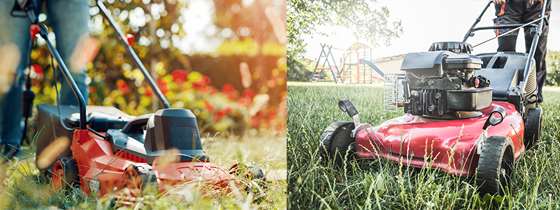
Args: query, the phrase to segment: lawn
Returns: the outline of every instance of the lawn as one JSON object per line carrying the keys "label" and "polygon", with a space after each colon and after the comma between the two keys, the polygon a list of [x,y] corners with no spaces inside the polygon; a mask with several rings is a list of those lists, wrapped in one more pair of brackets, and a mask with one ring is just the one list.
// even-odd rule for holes
{"label": "lawn", "polygon": [[560,135],[560,91],[550,88],[545,90],[544,117],[543,133],[538,147],[525,153],[515,166],[511,188],[502,196],[479,196],[469,179],[447,175],[437,170],[429,169],[415,169],[384,160],[353,161],[344,169],[337,169],[331,164],[325,164],[320,161],[318,151],[319,137],[323,129],[335,120],[350,120],[348,116],[340,111],[337,106],[338,98],[349,98],[360,112],[361,121],[377,124],[402,114],[402,110],[389,112],[383,110],[382,99],[382,88],[371,86],[357,86],[347,85],[337,86],[322,84],[290,83],[288,87],[289,96],[288,101],[289,112],[288,121],[288,190],[289,208],[298,209],[507,209],[560,209],[560,168],[558,164],[560,160],[560,145],[557,141]]}
{"label": "lawn", "polygon": [[[286,145],[285,136],[256,136],[242,139],[236,138],[204,137],[204,149],[210,157],[211,161],[227,169],[235,162],[256,165],[264,169],[267,176],[266,191],[264,198],[254,201],[255,195],[246,193],[242,190],[232,192],[228,194],[206,195],[201,194],[197,187],[184,188],[173,195],[159,193],[154,186],[147,186],[144,190],[143,196],[131,206],[124,206],[125,208],[162,209],[176,208],[182,209],[286,209],[287,204],[286,159]],[[83,195],[78,189],[66,193],[53,191],[48,184],[41,183],[34,162],[34,155],[31,148],[26,147],[24,152],[16,159],[0,166],[0,209],[42,209],[55,207],[60,208],[91,209],[111,209],[111,196],[106,196],[101,198]]]}

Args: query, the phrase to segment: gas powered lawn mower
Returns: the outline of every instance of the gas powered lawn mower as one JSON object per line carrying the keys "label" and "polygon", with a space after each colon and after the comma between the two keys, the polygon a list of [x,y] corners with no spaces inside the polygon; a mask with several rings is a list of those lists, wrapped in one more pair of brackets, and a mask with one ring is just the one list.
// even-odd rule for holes
{"label": "gas powered lawn mower", "polygon": [[[430,167],[458,176],[473,177],[481,194],[502,194],[508,186],[513,170],[514,164],[528,148],[535,146],[538,141],[541,129],[542,111],[537,102],[536,72],[533,57],[545,21],[544,8],[539,19],[525,24],[497,25],[482,27],[475,26],[492,3],[490,0],[465,36],[463,42],[434,42],[428,52],[409,53],[405,56],[401,69],[405,73],[394,77],[396,98],[392,100],[397,106],[404,107],[405,115],[389,120],[378,126],[360,122],[358,112],[349,100],[341,100],[338,104],[341,110],[349,115],[353,121],[337,121],[328,126],[321,135],[320,150],[323,159],[331,160],[339,165],[351,158],[368,159],[383,158],[417,168]],[[472,55],[472,46],[465,41],[477,31],[482,30],[511,29],[506,34],[528,27],[534,35],[528,53],[510,52],[497,52]],[[480,44],[504,35],[502,34]]]}
{"label": "gas powered lawn mower", "polygon": [[[120,29],[101,0],[96,1],[96,5],[115,31],[164,108],[153,113],[140,116],[130,116],[113,107],[88,106],[69,70],[56,49],[48,38],[47,26],[38,22],[39,1],[25,1],[17,0],[12,14],[29,18],[32,24],[30,30],[32,41],[37,34],[44,39],[51,54],[57,62],[60,73],[71,88],[74,95],[78,100],[79,106],[53,105],[38,105],[37,124],[40,130],[37,140],[37,165],[56,188],[77,187],[87,193],[98,193],[102,195],[125,187],[132,188],[140,188],[145,182],[156,182],[161,190],[165,190],[165,186],[189,183],[201,183],[211,188],[229,191],[231,185],[247,189],[236,177],[237,175],[246,176],[251,180],[264,180],[264,172],[257,167],[235,165],[227,171],[211,163],[202,148],[196,117],[189,109],[172,108],[131,46],[131,41]],[[61,138],[71,139],[70,143],[54,160],[47,163],[39,163],[41,155],[48,152],[49,145]],[[174,151],[171,155],[179,160],[162,162],[160,157],[170,151]]]}

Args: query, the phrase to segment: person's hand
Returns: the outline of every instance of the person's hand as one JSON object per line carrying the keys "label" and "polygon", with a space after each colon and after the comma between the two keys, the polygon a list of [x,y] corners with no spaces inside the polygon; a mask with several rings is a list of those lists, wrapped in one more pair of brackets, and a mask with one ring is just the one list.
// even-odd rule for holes
{"label": "person's hand", "polygon": [[536,3],[542,4],[543,2],[543,0],[528,0],[529,5],[534,5]]}
{"label": "person's hand", "polygon": [[[495,4],[500,5],[504,4],[506,1],[507,0],[493,0]],[[529,1],[533,1],[535,0],[531,0]]]}

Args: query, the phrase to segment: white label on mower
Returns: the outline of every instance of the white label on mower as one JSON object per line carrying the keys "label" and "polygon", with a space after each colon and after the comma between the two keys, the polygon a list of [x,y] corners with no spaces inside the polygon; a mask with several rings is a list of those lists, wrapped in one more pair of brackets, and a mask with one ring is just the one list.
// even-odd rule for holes
{"label": "white label on mower", "polygon": [[97,193],[99,190],[99,181],[93,179],[91,180],[90,180],[89,184],[90,192],[95,193]]}
{"label": "white label on mower", "polygon": [[483,131],[476,142],[475,143],[477,151],[476,149],[476,151],[479,156],[480,154],[482,149],[482,145],[483,145],[487,135],[487,132],[488,131],[484,130]]}

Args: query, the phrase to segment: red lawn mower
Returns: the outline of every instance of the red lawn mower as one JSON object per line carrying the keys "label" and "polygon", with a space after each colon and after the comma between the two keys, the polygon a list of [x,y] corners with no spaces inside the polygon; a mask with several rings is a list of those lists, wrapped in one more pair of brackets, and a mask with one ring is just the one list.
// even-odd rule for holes
{"label": "red lawn mower", "polygon": [[[320,150],[322,157],[340,164],[352,157],[363,159],[383,158],[417,168],[431,167],[452,175],[474,177],[480,193],[502,194],[509,183],[514,164],[526,150],[537,143],[541,131],[542,111],[537,102],[536,72],[533,57],[545,21],[544,8],[539,19],[525,24],[497,25],[485,27],[476,27],[483,15],[492,3],[490,0],[465,36],[463,42],[435,42],[427,52],[409,53],[405,57],[401,67],[404,74],[395,77],[396,91],[399,97],[392,101],[404,108],[405,115],[387,121],[377,126],[360,122],[358,112],[349,100],[341,100],[338,104],[341,110],[349,115],[354,121],[337,121],[328,126],[321,135]],[[465,41],[477,31],[482,30],[511,29],[507,34],[522,28],[531,28],[535,34],[528,53],[508,52],[497,52],[471,55],[472,46]],[[503,35],[485,41],[481,44]]]}
{"label": "red lawn mower", "polygon": [[[246,187],[235,176],[244,174],[254,180],[264,180],[264,172],[256,167],[235,165],[227,170],[211,163],[202,148],[196,117],[190,110],[179,108],[171,108],[169,103],[156,84],[132,47],[130,41],[120,29],[101,0],[96,1],[96,5],[115,31],[163,106],[163,108],[154,113],[140,116],[130,116],[113,107],[88,106],[69,70],[56,49],[49,40],[47,26],[38,22],[38,1],[25,1],[17,0],[13,11],[29,18],[33,24],[31,25],[32,40],[37,34],[44,39],[51,54],[59,64],[58,68],[65,81],[69,83],[73,93],[78,100],[79,106],[50,105],[44,104],[38,106],[38,115],[36,124],[40,129],[37,140],[37,164],[55,188],[78,187],[86,193],[96,193],[103,195],[125,187],[140,190],[144,183],[156,182],[161,190],[165,190],[167,185],[177,185],[194,182],[208,185],[212,189],[228,190],[232,186]],[[71,140],[65,149],[61,151],[53,161],[45,163],[40,158],[43,154],[51,152],[48,148],[64,136]],[[179,159],[167,162],[160,159],[173,150],[172,158]]]}

